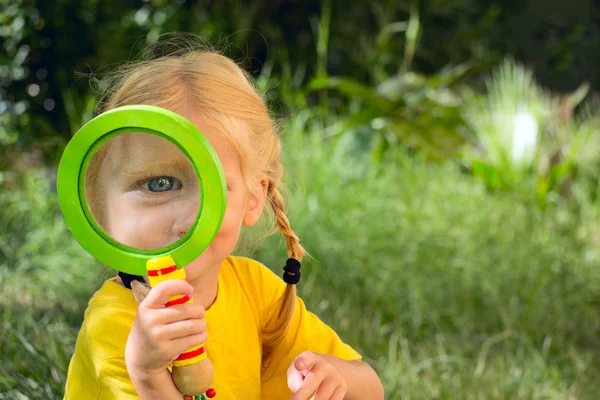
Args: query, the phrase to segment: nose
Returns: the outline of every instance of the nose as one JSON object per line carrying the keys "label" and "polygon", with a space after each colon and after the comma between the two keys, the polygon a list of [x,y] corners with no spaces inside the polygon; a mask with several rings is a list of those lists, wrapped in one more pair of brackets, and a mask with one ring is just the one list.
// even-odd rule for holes
{"label": "nose", "polygon": [[198,215],[199,211],[199,200],[191,201],[191,200],[179,205],[177,211],[177,217],[174,222],[173,227],[173,234],[177,236],[178,239],[184,236],[189,230],[193,225]]}

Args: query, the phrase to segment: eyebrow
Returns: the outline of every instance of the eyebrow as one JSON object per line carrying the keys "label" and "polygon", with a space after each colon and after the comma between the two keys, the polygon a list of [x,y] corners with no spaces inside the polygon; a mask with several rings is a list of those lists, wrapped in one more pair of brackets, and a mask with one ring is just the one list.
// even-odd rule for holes
{"label": "eyebrow", "polygon": [[148,174],[159,173],[166,171],[174,171],[183,174],[190,174],[190,166],[196,176],[196,172],[192,165],[182,160],[158,160],[155,162],[149,162],[146,159],[142,160],[129,158],[125,161],[118,162],[113,168],[113,172],[117,174],[131,175],[135,175],[144,173]]}
{"label": "eyebrow", "polygon": [[118,174],[126,174],[131,175],[140,174],[159,173],[165,170],[174,170],[177,172],[185,174],[191,170],[197,175],[194,166],[188,158],[180,151],[176,156],[171,151],[171,157],[161,156],[162,144],[152,143],[141,147],[141,152],[139,145],[132,142],[132,136],[124,135],[117,138],[122,140],[121,145],[111,151],[113,167],[113,173]]}

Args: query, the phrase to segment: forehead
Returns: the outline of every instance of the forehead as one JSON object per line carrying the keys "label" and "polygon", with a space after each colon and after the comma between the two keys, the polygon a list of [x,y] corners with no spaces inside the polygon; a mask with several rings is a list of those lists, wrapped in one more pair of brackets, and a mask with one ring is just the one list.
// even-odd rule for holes
{"label": "forehead", "polygon": [[[158,169],[162,167],[175,165],[182,169],[193,168],[190,161],[177,145],[158,135],[147,133],[126,133],[109,140],[106,144],[105,163],[113,173],[138,172],[150,169]],[[225,134],[219,129],[201,118],[196,118],[185,115],[203,134],[217,153],[227,177],[241,174],[241,166],[239,154],[228,142],[225,138]]]}
{"label": "forehead", "polygon": [[186,156],[177,146],[166,139],[157,135],[146,133],[127,133],[118,136],[110,140],[105,144],[106,148],[106,157],[115,171],[122,169],[131,169],[133,170],[151,165],[168,163],[185,164],[190,164]]}
{"label": "forehead", "polygon": [[163,154],[166,156],[179,156],[183,154],[177,146],[168,140],[160,136],[147,133],[126,133],[115,138],[116,143],[122,155],[133,157],[145,156],[149,153],[159,156]]}
{"label": "forehead", "polygon": [[226,172],[238,172],[241,168],[240,155],[233,145],[227,141],[226,136],[227,134],[220,129],[216,127],[206,119],[196,114],[190,115],[183,114],[183,116],[193,123],[202,133],[207,139],[216,152]]}

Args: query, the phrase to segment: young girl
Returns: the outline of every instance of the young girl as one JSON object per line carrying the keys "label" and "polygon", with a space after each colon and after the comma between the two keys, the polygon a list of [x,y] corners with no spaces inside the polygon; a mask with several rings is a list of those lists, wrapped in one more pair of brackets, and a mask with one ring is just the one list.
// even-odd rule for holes
{"label": "young girl", "polygon": [[[280,144],[266,106],[243,71],[230,59],[213,52],[191,51],[184,55],[168,56],[128,67],[102,106],[101,111],[128,104],[151,104],[174,111],[191,121],[207,138],[218,154],[226,175],[228,199],[224,221],[214,241],[196,260],[185,267],[187,281],[166,281],[152,288],[145,298],[134,281],[144,279],[124,274],[105,282],[90,300],[69,368],[65,399],[183,399],[170,376],[169,366],[179,354],[203,341],[214,368],[213,385],[217,399],[283,399],[304,400],[314,395],[314,399],[383,399],[383,388],[376,374],[351,347],[343,343],[333,330],[306,309],[295,288],[299,275],[282,274],[287,283],[256,261],[231,255],[238,240],[242,226],[255,226],[265,209],[271,211],[288,247],[288,267],[299,267],[304,251],[285,214],[283,199],[279,188],[282,172]],[[114,175],[122,169],[139,170],[139,156],[157,149],[152,135],[135,134],[112,142],[94,166],[94,194],[103,198],[91,207],[101,216],[103,226],[110,235],[127,244],[150,248],[170,244],[185,234],[195,219],[193,207],[174,206],[169,210],[165,204],[176,204],[190,181],[179,177],[172,166],[153,166],[152,176],[138,180],[132,195],[131,185],[120,185]],[[170,295],[191,294],[195,303],[165,307]],[[178,163],[176,149],[163,147],[159,149],[171,163]]]}

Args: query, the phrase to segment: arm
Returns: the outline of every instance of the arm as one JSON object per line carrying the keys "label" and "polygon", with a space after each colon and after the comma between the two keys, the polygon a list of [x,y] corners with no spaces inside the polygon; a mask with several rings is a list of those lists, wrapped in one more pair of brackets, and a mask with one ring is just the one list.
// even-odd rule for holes
{"label": "arm", "polygon": [[120,291],[108,286],[102,289],[106,292],[99,295],[99,301],[92,300],[86,311],[83,324],[76,343],[75,350],[69,366],[64,398],[68,400],[88,397],[100,400],[132,400],[160,398],[182,400],[183,396],[179,394],[174,398],[172,378],[168,375],[168,366],[179,354],[188,348],[206,339],[205,330],[206,324],[203,320],[203,309],[201,305],[185,304],[164,308],[164,304],[170,297],[171,293],[193,291],[185,281],[174,281],[154,288],[143,303],[138,306],[126,290]]}
{"label": "arm", "polygon": [[114,400],[118,399],[137,400],[152,400],[156,399],[175,400],[182,400],[183,396],[177,389],[172,380],[171,375],[168,369],[158,373],[150,374],[136,371],[127,367],[124,357],[106,359],[100,367],[99,380],[101,384],[99,393],[96,399],[103,400]]}
{"label": "arm", "polygon": [[344,379],[347,385],[347,393],[345,399],[351,400],[356,399],[365,398],[367,393],[369,399],[379,400],[384,398],[384,392],[382,384],[375,371],[367,364],[359,360],[348,361],[342,360],[334,356],[323,354],[319,356],[324,357],[329,362],[337,369]]}
{"label": "arm", "polygon": [[130,377],[135,388],[141,400],[182,400],[183,396],[176,387],[173,382],[171,374],[168,369],[163,371],[163,372],[153,375],[142,373],[130,372]]}
{"label": "arm", "polygon": [[201,304],[180,304],[169,307],[164,306],[172,296],[183,293],[191,295],[193,291],[192,287],[184,280],[167,280],[156,285],[140,304],[131,330],[128,337],[125,352],[125,360],[130,379],[141,400],[165,399],[181,400],[183,396],[176,386],[168,369],[168,365],[176,359],[178,355],[198,344],[206,341],[206,323],[203,319],[204,315],[204,309]]}
{"label": "arm", "polygon": [[366,398],[379,400],[384,398],[383,387],[375,371],[367,364],[361,361],[354,360],[350,361],[343,360],[331,355],[308,352],[304,352],[297,357],[288,369],[288,385],[294,394],[291,400],[303,400],[315,394],[315,400],[326,400],[333,399],[337,400],[346,399],[350,400]]}
{"label": "arm", "polygon": [[[263,373],[265,378],[262,387],[264,393],[277,393],[280,398],[285,398],[284,393],[289,393],[289,398],[298,391],[310,372],[321,374],[326,372],[337,378],[327,386],[334,387],[326,390],[333,392],[336,390],[343,391],[342,395],[329,396],[317,395],[314,400],[329,399],[343,399],[347,392],[348,398],[383,399],[383,390],[381,382],[371,367],[360,361],[361,355],[341,339],[334,330],[307,309],[301,298],[297,297],[292,317],[285,335],[270,357],[271,362]],[[281,305],[280,300],[286,285],[272,272],[265,268],[254,268],[253,271],[262,271],[259,289],[255,297],[264,300],[265,311],[263,321],[271,321],[279,315]],[[320,360],[318,368],[306,370],[306,366],[293,367],[301,354],[312,354]],[[317,390],[317,384],[303,399],[301,395],[292,398],[304,400]],[[315,379],[310,377],[309,383]]]}

